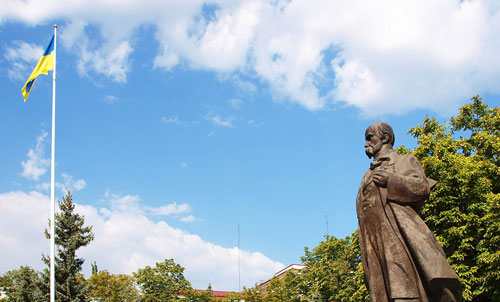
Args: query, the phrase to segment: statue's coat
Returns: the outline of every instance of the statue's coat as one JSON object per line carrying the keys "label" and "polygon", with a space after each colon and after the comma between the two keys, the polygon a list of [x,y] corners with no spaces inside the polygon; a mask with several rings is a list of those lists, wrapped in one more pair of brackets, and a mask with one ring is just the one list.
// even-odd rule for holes
{"label": "statue's coat", "polygon": [[[399,155],[391,150],[378,160],[374,161],[363,178],[357,197],[357,209],[361,251],[366,280],[372,302],[387,301],[394,299],[418,299],[422,301],[438,301],[440,295],[445,288],[451,291],[458,302],[460,293],[460,285],[456,274],[447,262],[442,248],[430,230],[417,212],[428,198],[430,193],[430,185],[417,159],[411,155]],[[386,188],[377,186],[372,179],[372,173],[379,170],[390,172]]]}

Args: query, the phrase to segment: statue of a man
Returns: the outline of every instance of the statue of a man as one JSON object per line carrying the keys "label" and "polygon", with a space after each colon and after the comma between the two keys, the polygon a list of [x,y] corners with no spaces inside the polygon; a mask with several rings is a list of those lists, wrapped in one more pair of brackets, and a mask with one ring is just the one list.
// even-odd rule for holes
{"label": "statue of a man", "polygon": [[362,180],[356,203],[359,226],[360,243],[365,279],[372,302],[389,301],[461,301],[461,287],[457,276],[446,260],[443,249],[417,212],[428,198],[435,181],[427,179],[421,166],[413,155],[399,155],[392,150],[395,139],[391,126],[380,121],[368,127],[365,133],[365,151],[368,157],[374,159]]}

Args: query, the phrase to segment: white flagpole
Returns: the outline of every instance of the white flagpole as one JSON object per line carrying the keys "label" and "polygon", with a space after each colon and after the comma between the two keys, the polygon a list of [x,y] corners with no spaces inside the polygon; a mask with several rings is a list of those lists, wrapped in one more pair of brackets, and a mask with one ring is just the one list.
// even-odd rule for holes
{"label": "white flagpole", "polygon": [[55,302],[55,199],[54,194],[55,180],[55,103],[56,81],[56,51],[57,39],[56,35],[57,29],[57,25],[54,25],[54,57],[53,80],[53,87],[52,110],[52,128],[51,157],[51,210],[50,253],[50,302]]}

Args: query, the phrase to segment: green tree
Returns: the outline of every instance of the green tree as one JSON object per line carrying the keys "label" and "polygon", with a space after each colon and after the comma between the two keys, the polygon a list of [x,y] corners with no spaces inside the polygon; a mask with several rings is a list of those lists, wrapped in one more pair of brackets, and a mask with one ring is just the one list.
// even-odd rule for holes
{"label": "green tree", "polygon": [[167,259],[162,262],[157,262],[155,267],[146,266],[145,268],[139,270],[133,274],[140,288],[142,296],[142,300],[146,302],[175,301],[182,301],[186,295],[188,295],[191,289],[190,283],[184,278],[183,274],[184,268],[180,265],[175,263],[173,259]]}
{"label": "green tree", "polygon": [[25,302],[31,302],[40,300],[41,293],[37,285],[38,281],[40,278],[39,274],[32,268],[28,266],[22,266],[17,270],[10,270],[0,277],[0,289],[5,293],[6,299],[0,299],[0,301]]}
{"label": "green tree", "polygon": [[[77,257],[76,252],[79,248],[87,245],[93,240],[94,236],[91,226],[84,226],[84,217],[74,212],[75,205],[72,201],[72,194],[68,191],[59,204],[59,208],[60,212],[56,214],[55,233],[55,242],[57,249],[55,260],[56,302],[83,302],[87,301],[87,288],[85,280],[81,272],[84,259]],[[44,293],[45,300],[47,301],[49,296],[49,272],[47,268],[43,274],[43,280],[41,287]],[[43,255],[42,260],[49,266],[49,258]],[[45,230],[46,237],[50,238],[49,232]]]}
{"label": "green tree", "polygon": [[216,300],[216,301],[227,302],[240,302],[242,298],[242,294],[238,292],[231,292],[225,297],[220,300]]}
{"label": "green tree", "polygon": [[[490,108],[476,95],[471,103],[461,107],[458,116],[452,117],[449,124],[440,124],[433,118],[426,117],[422,123],[409,131],[417,140],[418,146],[412,151],[403,147],[396,149],[400,153],[411,153],[419,159],[428,177],[439,181],[431,193],[430,200],[422,207],[421,215],[442,245],[450,263],[457,273],[463,285],[464,301],[500,301],[500,217],[500,107]],[[298,274],[288,274],[282,279],[273,278],[267,288],[263,302],[292,301],[369,301],[368,293],[364,284],[363,271],[360,255],[358,232],[341,239],[329,236],[311,251],[307,247],[301,261],[308,266]]]}
{"label": "green tree", "polygon": [[266,292],[262,301],[265,302],[274,302],[287,301],[294,302],[311,301],[308,291],[308,283],[306,278],[304,278],[303,271],[294,272],[296,271],[287,271],[284,276],[280,277],[276,277],[272,278],[266,288]]}
{"label": "green tree", "polygon": [[208,302],[215,301],[215,297],[213,296],[212,291],[210,286],[209,284],[209,288],[206,290],[199,290],[191,289],[188,294],[187,299],[190,302]]}
{"label": "green tree", "polygon": [[242,298],[246,301],[244,302],[262,302],[263,300],[263,296],[261,292],[261,290],[257,284],[255,284],[255,286],[250,288],[244,287],[243,288]]}
{"label": "green tree", "polygon": [[[450,124],[440,124],[433,118],[426,117],[422,123],[409,131],[419,142],[413,153],[420,161],[427,176],[438,181],[437,185],[432,191],[430,198],[422,210],[423,217],[442,245],[450,263],[457,273],[463,285],[464,301],[500,301],[500,130],[500,107],[488,108],[479,96],[474,96],[471,104],[467,104],[460,108],[459,115],[451,118]],[[399,152],[410,152],[400,147]]]}
{"label": "green tree", "polygon": [[310,252],[306,246],[305,253],[301,261],[309,267],[303,272],[303,278],[308,285],[309,290],[308,296],[315,301],[358,301],[360,302],[369,301],[368,293],[365,286],[360,254],[358,231],[356,230],[353,234],[342,239],[338,239],[333,236],[329,236]]}
{"label": "green tree", "polygon": [[139,301],[139,292],[134,283],[134,279],[132,276],[124,274],[110,274],[107,270],[96,272],[86,281],[89,288],[88,296],[91,301],[100,302],[134,302]]}

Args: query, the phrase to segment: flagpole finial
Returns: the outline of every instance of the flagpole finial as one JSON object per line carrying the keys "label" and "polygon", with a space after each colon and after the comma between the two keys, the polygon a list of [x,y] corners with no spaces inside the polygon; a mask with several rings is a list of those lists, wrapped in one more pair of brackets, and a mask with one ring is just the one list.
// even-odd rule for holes
{"label": "flagpole finial", "polygon": [[57,24],[54,24],[54,28],[58,28]]}

